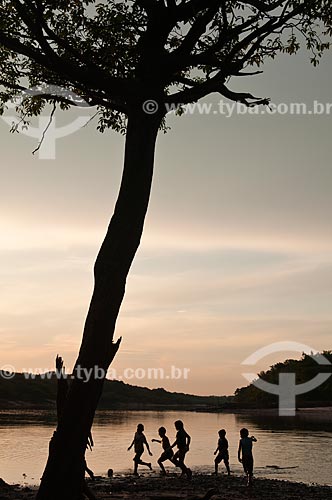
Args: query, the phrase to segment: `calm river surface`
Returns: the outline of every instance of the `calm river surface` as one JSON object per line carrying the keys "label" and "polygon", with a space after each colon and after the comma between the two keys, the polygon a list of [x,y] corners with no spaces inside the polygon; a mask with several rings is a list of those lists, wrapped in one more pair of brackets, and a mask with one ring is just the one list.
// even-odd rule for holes
{"label": "calm river surface", "polygon": [[[93,452],[88,451],[86,456],[89,467],[98,475],[105,475],[108,468],[113,468],[115,473],[129,472],[132,462],[133,452],[126,452],[138,423],[142,422],[145,427],[145,433],[150,444],[152,438],[158,438],[157,427],[165,426],[171,439],[175,437],[174,420],[183,419],[186,430],[192,437],[192,445],[187,457],[187,462],[194,472],[199,470],[208,473],[213,471],[213,452],[216,448],[217,432],[221,427],[226,429],[230,447],[230,459],[231,469],[236,473],[241,473],[241,466],[237,461],[237,450],[240,427],[246,427],[259,440],[254,445],[255,475],[310,483],[331,484],[332,458],[331,450],[332,442],[332,424],[315,421],[282,420],[269,417],[251,417],[233,414],[215,414],[190,412],[114,411],[102,411],[97,414],[93,430],[95,445]],[[41,411],[0,411],[0,477],[10,483],[37,484],[44,468],[48,450],[48,443],[54,428],[54,414]],[[160,453],[160,445],[152,442],[151,447],[153,454],[151,458],[156,474],[159,470],[156,462]],[[175,468],[169,463],[169,470]]]}

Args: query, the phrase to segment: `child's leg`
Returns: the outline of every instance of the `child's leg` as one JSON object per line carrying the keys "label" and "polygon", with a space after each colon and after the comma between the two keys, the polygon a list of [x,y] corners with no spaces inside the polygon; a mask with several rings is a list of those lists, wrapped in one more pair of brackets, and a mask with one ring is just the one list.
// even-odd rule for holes
{"label": "child's leg", "polygon": [[190,480],[192,476],[192,471],[185,465],[184,461],[186,453],[186,450],[180,450],[179,457],[179,467],[181,468],[182,474],[182,475],[186,475]]}
{"label": "child's leg", "polygon": [[171,462],[176,466],[174,467],[179,467],[178,462],[179,452],[177,451],[170,460],[171,460]]}
{"label": "child's leg", "polygon": [[243,458],[243,464],[245,472],[247,476],[247,485],[250,486],[252,485],[253,469],[253,457],[251,456],[246,456],[244,460]]}
{"label": "child's leg", "polygon": [[161,469],[161,472],[164,474],[166,474],[166,472],[165,468],[163,464],[162,455],[158,460],[157,462]]}
{"label": "child's leg", "polygon": [[187,470],[186,466],[184,464],[184,459],[185,453],[184,453],[180,450],[178,450],[174,455],[172,459],[171,460],[172,462],[175,466],[180,468],[183,474],[186,474],[186,470]]}
{"label": "child's leg", "polygon": [[175,465],[175,466],[180,468],[182,472],[181,476],[187,475],[187,476],[190,480],[192,476],[192,473],[190,469],[184,464],[185,451],[183,450],[178,450],[174,455],[173,457],[168,459]]}
{"label": "child's leg", "polygon": [[217,476],[218,472],[218,466],[220,462],[220,459],[219,454],[215,459],[214,461],[215,465],[215,473]]}
{"label": "child's leg", "polygon": [[134,462],[134,475],[138,475],[138,464],[142,463],[141,462],[141,457],[142,453],[136,453],[136,454],[133,460]]}
{"label": "child's leg", "polygon": [[168,460],[172,461],[173,455],[172,453],[163,452],[159,458],[157,462],[159,465],[163,474],[166,474],[166,471],[164,466],[163,463],[164,462],[167,460]]}
{"label": "child's leg", "polygon": [[152,470],[152,466],[151,463],[143,462],[141,459],[139,462],[140,465],[143,465],[147,467],[151,470]]}
{"label": "child's leg", "polygon": [[179,450],[178,466],[179,466],[183,474],[187,472],[187,468],[184,463],[185,455],[185,451],[181,450]]}
{"label": "child's leg", "polygon": [[250,486],[252,485],[253,471],[253,458],[251,455],[250,460],[248,466],[248,486]]}
{"label": "child's leg", "polygon": [[228,459],[225,459],[224,461],[225,465],[228,475],[230,475],[230,473],[231,473]]}

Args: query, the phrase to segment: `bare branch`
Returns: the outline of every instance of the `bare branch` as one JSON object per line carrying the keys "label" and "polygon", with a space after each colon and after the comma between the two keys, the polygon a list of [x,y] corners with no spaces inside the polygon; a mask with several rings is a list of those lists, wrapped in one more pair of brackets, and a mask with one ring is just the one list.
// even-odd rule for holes
{"label": "bare branch", "polygon": [[53,106],[49,121],[44,131],[43,132],[41,139],[37,147],[32,153],[33,155],[39,150],[42,145],[45,138],[45,136],[53,120],[54,115],[56,110],[56,103],[53,103]]}
{"label": "bare branch", "polygon": [[253,72],[238,72],[231,75],[233,76],[255,76],[263,73],[263,71],[255,71]]}
{"label": "bare branch", "polygon": [[190,102],[195,102],[200,99],[213,92],[217,92],[221,85],[225,83],[226,76],[222,75],[220,71],[219,73],[212,78],[206,80],[202,83],[196,83],[192,88],[181,91],[170,95],[165,98],[165,103],[168,104],[178,105],[192,103]]}
{"label": "bare branch", "polygon": [[240,93],[232,91],[223,84],[218,90],[219,93],[225,97],[233,101],[240,102],[248,107],[253,107],[259,105],[263,105],[267,106],[271,100],[267,98],[258,98],[249,93]]}

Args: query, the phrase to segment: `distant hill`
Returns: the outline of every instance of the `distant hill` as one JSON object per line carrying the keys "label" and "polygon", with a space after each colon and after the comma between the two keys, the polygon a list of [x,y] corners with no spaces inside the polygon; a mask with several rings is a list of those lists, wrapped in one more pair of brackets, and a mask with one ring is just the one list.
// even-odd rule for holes
{"label": "distant hill", "polygon": [[[99,404],[99,409],[119,409],[136,410],[141,409],[162,410],[166,409],[182,410],[221,411],[227,409],[236,411],[237,410],[255,408],[273,408],[278,406],[278,397],[256,388],[253,384],[237,389],[234,396],[200,396],[173,392],[169,392],[162,388],[154,389],[130,385],[120,381],[106,379],[102,397]],[[11,379],[5,379],[0,370],[0,409],[19,408],[55,408],[57,385],[55,374],[51,372],[34,378],[28,378],[26,374],[18,373]],[[324,366],[317,364],[314,357],[304,354],[300,360],[289,359],[271,366],[269,370],[260,372],[257,376],[273,384],[278,384],[279,373],[286,372],[296,373],[296,383],[299,384],[311,380],[318,372],[325,372],[332,373],[332,366]],[[332,376],[325,383],[308,393],[297,397],[297,407],[316,406],[332,406]],[[332,351],[325,351],[321,353],[332,363]]]}
{"label": "distant hill", "polygon": [[[181,393],[169,392],[162,388],[154,389],[129,385],[121,381],[111,380],[106,380],[104,387],[103,394],[99,404],[99,409],[202,409],[207,409],[216,410],[232,398],[224,396],[198,396]],[[45,376],[37,376],[33,379],[29,378],[24,374],[18,372],[12,379],[6,379],[0,375],[0,409],[17,408],[45,408],[54,407],[56,398],[57,384],[55,374],[50,372]]]}
{"label": "distant hill", "polygon": [[[332,373],[332,366],[320,365],[316,362],[314,355],[303,354],[300,360],[289,359],[272,365],[268,371],[264,371],[258,374],[258,377],[271,383],[278,384],[279,378],[279,373],[296,373],[296,384],[300,384],[308,381],[315,377],[318,373]],[[262,391],[252,384],[235,390],[234,407],[248,408],[252,407],[257,408],[276,407],[278,404],[278,396]],[[298,395],[296,401],[298,407],[321,406],[332,406],[332,376],[327,381],[315,389],[305,394]],[[332,363],[332,351],[325,351],[321,353]]]}

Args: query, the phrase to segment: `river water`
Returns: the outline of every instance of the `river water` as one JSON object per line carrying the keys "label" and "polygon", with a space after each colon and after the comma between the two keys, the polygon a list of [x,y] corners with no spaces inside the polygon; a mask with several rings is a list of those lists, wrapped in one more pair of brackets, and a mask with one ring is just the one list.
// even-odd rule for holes
{"label": "river water", "polygon": [[[93,429],[95,446],[92,452],[88,451],[86,457],[89,467],[98,475],[105,475],[108,469],[112,468],[115,473],[129,472],[132,465],[133,453],[127,451],[138,423],[144,423],[146,436],[150,444],[153,456],[144,455],[147,461],[152,461],[155,473],[159,471],[156,461],[161,451],[159,443],[151,443],[151,438],[158,438],[157,430],[161,426],[166,427],[168,435],[172,441],[175,435],[174,420],[183,419],[187,432],[192,436],[192,443],[186,461],[193,471],[213,472],[213,455],[218,437],[217,433],[220,428],[226,428],[229,444],[231,469],[237,474],[243,472],[237,460],[237,450],[240,428],[247,427],[251,435],[255,435],[258,441],[254,445],[255,473],[256,477],[269,477],[309,483],[332,484],[331,472],[332,468],[332,423],[327,420],[289,418],[249,416],[227,413],[223,414],[168,411],[159,412],[151,411],[102,411],[97,413]],[[38,484],[47,458],[49,440],[52,435],[55,423],[55,415],[45,411],[0,411],[0,477],[9,483],[30,484]],[[169,463],[168,469],[171,470],[175,467]],[[220,471],[224,470],[221,463]]]}

